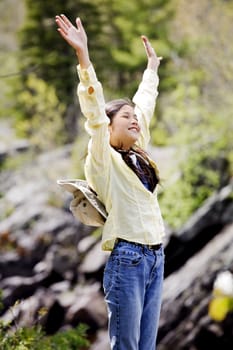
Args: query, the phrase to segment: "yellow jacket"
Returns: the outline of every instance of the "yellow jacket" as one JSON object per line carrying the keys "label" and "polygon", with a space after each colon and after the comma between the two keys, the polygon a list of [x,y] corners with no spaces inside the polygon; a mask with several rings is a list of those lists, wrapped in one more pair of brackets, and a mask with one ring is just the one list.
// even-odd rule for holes
{"label": "yellow jacket", "polygon": [[[157,198],[157,185],[153,193],[146,189],[138,177],[128,166],[124,161],[119,153],[110,145],[109,140],[110,135],[108,129],[109,119],[106,115],[105,110],[105,102],[101,84],[97,79],[93,66],[91,64],[88,69],[82,70],[79,65],[77,69],[80,81],[77,91],[82,112],[87,119],[85,127],[90,136],[90,140],[88,146],[88,153],[85,164],[85,176],[90,186],[97,192],[100,199],[104,204],[108,213],[108,217],[103,227],[102,240],[102,250],[112,250],[116,238],[120,238],[144,244],[156,244],[161,243],[165,232],[162,218]],[[155,104],[158,93],[157,89],[159,81],[157,73],[150,69],[145,69],[142,81],[133,99],[135,106],[135,112],[138,118],[141,129],[141,134],[137,144],[146,151],[150,139],[149,124],[154,112]],[[156,164],[151,160],[151,163],[157,172]]]}

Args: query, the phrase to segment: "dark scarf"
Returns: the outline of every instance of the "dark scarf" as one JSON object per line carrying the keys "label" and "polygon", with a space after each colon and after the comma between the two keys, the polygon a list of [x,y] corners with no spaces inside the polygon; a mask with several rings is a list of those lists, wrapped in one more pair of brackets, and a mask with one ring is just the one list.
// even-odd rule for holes
{"label": "dark scarf", "polygon": [[149,191],[153,192],[157,184],[158,184],[159,180],[154,169],[147,158],[135,150],[132,149],[128,150],[117,149],[115,150],[121,154],[122,158],[125,162],[134,172],[139,178],[144,185]]}

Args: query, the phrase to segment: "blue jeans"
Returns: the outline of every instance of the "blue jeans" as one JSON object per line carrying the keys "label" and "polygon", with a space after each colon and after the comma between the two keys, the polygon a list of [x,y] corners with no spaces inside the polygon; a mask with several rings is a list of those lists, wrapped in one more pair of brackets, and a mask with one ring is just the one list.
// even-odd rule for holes
{"label": "blue jeans", "polygon": [[162,290],[164,270],[164,253],[162,245],[158,250],[154,250],[128,242],[118,242],[115,246],[108,260],[105,268],[103,284],[108,311],[109,323],[109,333],[112,350],[156,350],[156,340],[161,306],[162,296]]}

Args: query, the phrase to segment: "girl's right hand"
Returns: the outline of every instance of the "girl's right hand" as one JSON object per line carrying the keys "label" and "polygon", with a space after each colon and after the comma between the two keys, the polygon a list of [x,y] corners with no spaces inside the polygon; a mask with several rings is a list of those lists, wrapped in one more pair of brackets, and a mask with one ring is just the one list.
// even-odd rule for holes
{"label": "girl's right hand", "polygon": [[62,14],[63,15],[57,15],[55,19],[56,22],[58,26],[58,30],[61,35],[70,46],[73,47],[76,52],[81,68],[87,68],[90,64],[89,54],[88,50],[87,37],[86,33],[82,25],[80,18],[76,18],[76,25],[77,27],[74,26],[66,16]]}

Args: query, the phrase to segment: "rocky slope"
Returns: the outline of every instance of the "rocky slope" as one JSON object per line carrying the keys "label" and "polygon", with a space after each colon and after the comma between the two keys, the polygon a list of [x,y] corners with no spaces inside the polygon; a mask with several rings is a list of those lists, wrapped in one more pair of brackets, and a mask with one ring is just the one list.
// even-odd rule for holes
{"label": "rocky slope", "polygon": [[[85,226],[74,219],[68,208],[71,197],[56,185],[57,178],[69,178],[72,144],[60,149],[36,157],[18,171],[1,171],[0,179],[0,288],[3,292],[3,308],[0,316],[2,320],[15,320],[18,325],[29,325],[38,319],[38,311],[44,306],[48,311],[40,320],[48,334],[56,332],[68,326],[74,326],[81,322],[88,324],[90,337],[92,341],[91,350],[108,350],[107,327],[107,314],[101,285],[103,270],[108,254],[101,251],[100,246],[99,233],[93,234],[93,228]],[[178,232],[169,232],[165,243],[166,263],[166,275],[164,289],[164,296],[158,340],[158,350],[206,349],[204,344],[208,343],[212,349],[231,349],[230,345],[233,341],[232,315],[230,313],[224,322],[218,323],[211,320],[208,315],[208,304],[211,298],[213,282],[218,272],[225,269],[233,271],[233,208],[232,191],[233,183],[229,184],[207,201]],[[12,147],[1,152],[0,160],[27,149],[25,144],[24,147]],[[14,308],[10,309],[18,300],[20,301]]]}

